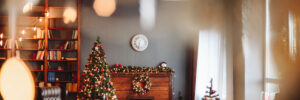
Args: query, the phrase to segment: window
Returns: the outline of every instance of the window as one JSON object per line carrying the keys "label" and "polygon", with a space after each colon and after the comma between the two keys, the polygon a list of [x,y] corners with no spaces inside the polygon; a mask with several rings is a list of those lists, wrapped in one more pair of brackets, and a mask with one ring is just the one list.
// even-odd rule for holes
{"label": "window", "polygon": [[[271,32],[271,27],[270,10],[270,0],[266,0],[266,39],[265,44],[266,42],[265,49],[265,82],[264,87],[265,85],[265,100],[275,100],[276,94],[279,93],[279,79],[280,79],[276,64],[275,65],[274,56],[271,49],[272,48],[271,45],[272,34],[275,34]],[[291,19],[289,16],[289,23],[294,19]],[[293,41],[289,41],[292,43],[293,43]],[[293,48],[292,50],[294,50]]]}
{"label": "window", "polygon": [[216,90],[222,100],[226,99],[226,59],[225,40],[223,36],[220,32],[213,30],[209,30],[211,31],[200,31],[199,34],[198,50],[197,65],[196,86],[195,96],[195,100],[202,100],[202,99],[206,93],[205,93],[208,89],[205,87],[209,86],[209,81],[210,83],[211,78],[213,78],[213,89]]}

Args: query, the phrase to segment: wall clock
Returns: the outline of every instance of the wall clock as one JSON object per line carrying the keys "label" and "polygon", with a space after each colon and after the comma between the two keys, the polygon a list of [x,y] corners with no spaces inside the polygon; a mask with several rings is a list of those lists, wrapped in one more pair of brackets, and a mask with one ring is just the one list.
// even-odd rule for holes
{"label": "wall clock", "polygon": [[134,36],[133,36],[131,40],[131,44],[132,48],[136,51],[144,51],[148,46],[148,40],[146,36],[142,34],[138,34]]}

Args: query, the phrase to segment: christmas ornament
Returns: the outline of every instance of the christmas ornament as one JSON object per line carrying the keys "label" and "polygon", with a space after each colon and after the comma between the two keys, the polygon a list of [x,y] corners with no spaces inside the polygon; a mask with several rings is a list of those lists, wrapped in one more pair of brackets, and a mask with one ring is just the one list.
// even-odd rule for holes
{"label": "christmas ornament", "polygon": [[[152,84],[150,79],[148,75],[142,74],[138,74],[133,78],[132,83],[133,87],[133,91],[139,94],[143,95],[149,92]],[[145,86],[143,88],[141,85],[141,84]]]}
{"label": "christmas ornament", "polygon": [[165,62],[163,62],[158,65],[161,67],[167,67],[167,63]]}

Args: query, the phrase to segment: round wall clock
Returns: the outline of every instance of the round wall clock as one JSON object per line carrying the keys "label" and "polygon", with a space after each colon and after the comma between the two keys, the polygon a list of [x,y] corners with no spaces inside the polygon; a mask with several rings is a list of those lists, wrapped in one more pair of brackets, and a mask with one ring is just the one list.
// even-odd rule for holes
{"label": "round wall clock", "polygon": [[146,36],[142,34],[138,34],[134,36],[133,37],[131,40],[131,44],[132,48],[136,51],[144,51],[148,46],[148,40]]}

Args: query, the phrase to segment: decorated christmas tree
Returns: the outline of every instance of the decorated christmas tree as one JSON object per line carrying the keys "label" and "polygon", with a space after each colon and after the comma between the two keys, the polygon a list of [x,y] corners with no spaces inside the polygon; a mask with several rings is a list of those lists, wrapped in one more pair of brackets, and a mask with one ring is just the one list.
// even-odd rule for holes
{"label": "decorated christmas tree", "polygon": [[218,96],[220,95],[216,94],[216,92],[217,91],[213,90],[213,79],[211,79],[210,82],[210,86],[207,86],[208,90],[208,91],[205,92],[208,93],[208,94],[204,96],[203,100],[220,100]]}
{"label": "decorated christmas tree", "polygon": [[111,80],[110,71],[107,65],[105,58],[105,52],[98,37],[94,44],[93,48],[92,46],[92,51],[88,60],[88,63],[85,65],[86,67],[82,74],[82,78],[81,83],[80,90],[78,94],[78,99],[87,100],[117,100],[116,94],[115,91],[113,84]]}

